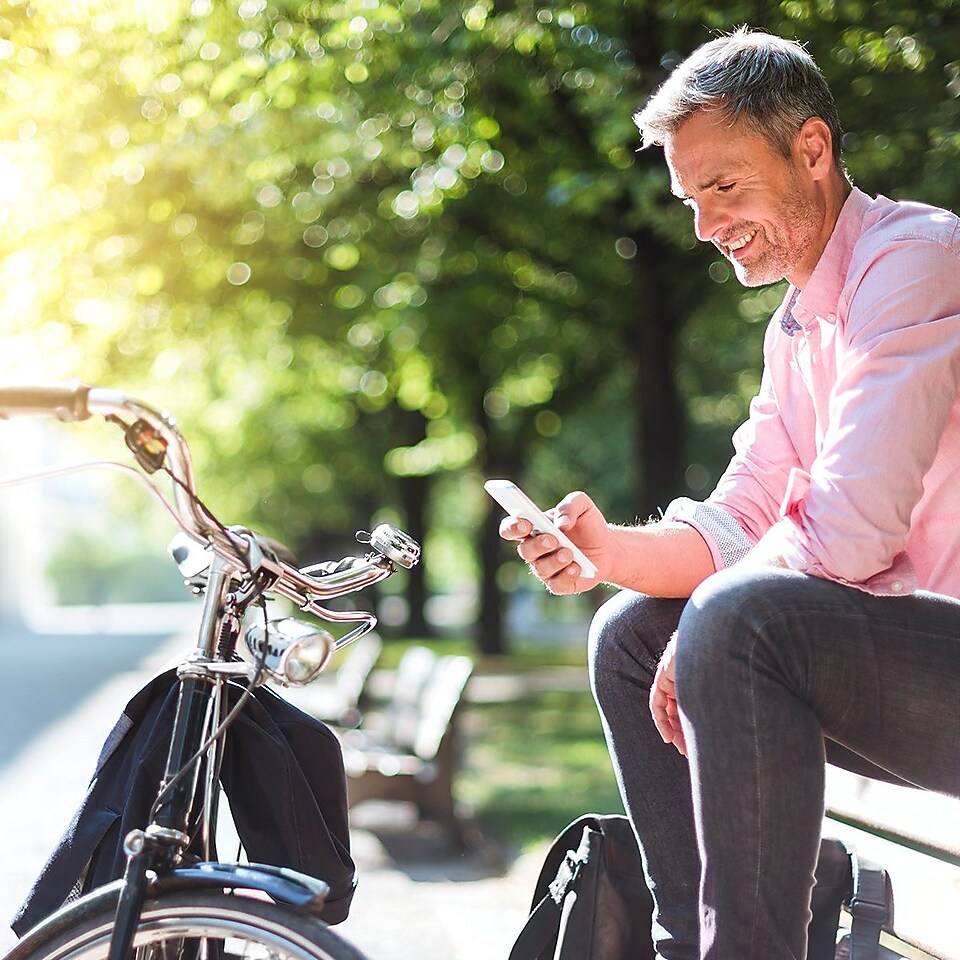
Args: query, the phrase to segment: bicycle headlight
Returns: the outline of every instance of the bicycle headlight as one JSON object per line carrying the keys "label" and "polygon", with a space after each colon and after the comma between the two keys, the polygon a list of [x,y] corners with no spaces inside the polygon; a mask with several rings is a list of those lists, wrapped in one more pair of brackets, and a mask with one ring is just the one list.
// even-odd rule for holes
{"label": "bicycle headlight", "polygon": [[322,628],[293,618],[269,621],[266,625],[256,624],[247,629],[244,636],[246,646],[254,660],[259,662],[262,657],[264,668],[275,679],[283,684],[296,686],[306,684],[315,679],[327,664],[333,651],[335,641],[331,634]]}

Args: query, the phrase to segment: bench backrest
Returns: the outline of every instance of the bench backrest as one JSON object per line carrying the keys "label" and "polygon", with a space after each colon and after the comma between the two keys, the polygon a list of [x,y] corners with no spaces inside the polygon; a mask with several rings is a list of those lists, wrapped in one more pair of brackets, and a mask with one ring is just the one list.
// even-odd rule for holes
{"label": "bench backrest", "polygon": [[390,699],[383,711],[385,720],[392,740],[396,746],[404,750],[412,750],[420,723],[424,692],[438,662],[438,656],[428,648],[414,645],[405,651],[398,664]]}
{"label": "bench backrest", "polygon": [[431,761],[435,759],[445,738],[452,726],[454,716],[462,701],[465,689],[473,669],[473,662],[467,656],[445,656],[440,658],[423,690],[420,711],[420,719],[412,746],[414,754],[422,760]]}

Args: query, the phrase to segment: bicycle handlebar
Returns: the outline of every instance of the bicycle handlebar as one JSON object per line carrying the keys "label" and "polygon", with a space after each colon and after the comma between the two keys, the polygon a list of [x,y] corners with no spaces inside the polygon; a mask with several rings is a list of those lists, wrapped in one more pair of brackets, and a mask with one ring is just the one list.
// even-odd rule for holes
{"label": "bicycle handlebar", "polygon": [[[122,423],[128,445],[142,468],[151,474],[165,464],[173,480],[174,511],[184,532],[197,541],[211,545],[217,554],[240,571],[263,570],[273,581],[269,589],[295,602],[300,609],[330,620],[350,620],[354,617],[324,608],[318,602],[354,592],[386,578],[395,571],[395,564],[409,569],[419,561],[419,544],[397,530],[378,528],[368,535],[374,552],[350,568],[316,576],[310,574],[311,567],[300,570],[276,556],[262,551],[254,535],[226,528],[209,513],[197,497],[190,451],[173,418],[122,392],[74,383],[55,385],[31,385],[0,387],[0,419],[21,416],[50,416],[65,421],[82,421],[96,415]],[[132,419],[132,427],[122,418]]]}
{"label": "bicycle handlebar", "polygon": [[29,385],[0,388],[0,418],[9,418],[25,415],[48,415],[64,421],[79,421],[88,419],[91,415],[87,402],[91,388],[78,381],[66,384],[48,385]]}

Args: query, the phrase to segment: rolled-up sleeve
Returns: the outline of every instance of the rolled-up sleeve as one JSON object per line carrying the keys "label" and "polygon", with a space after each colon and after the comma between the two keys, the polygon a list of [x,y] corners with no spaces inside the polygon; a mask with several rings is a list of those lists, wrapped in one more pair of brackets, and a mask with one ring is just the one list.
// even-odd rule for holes
{"label": "rolled-up sleeve", "polygon": [[664,513],[664,520],[684,522],[698,531],[710,550],[715,569],[721,569],[732,565],[745,557],[753,547],[754,542],[732,516],[720,507],[704,502],[700,502],[687,498],[678,498],[671,502]]}

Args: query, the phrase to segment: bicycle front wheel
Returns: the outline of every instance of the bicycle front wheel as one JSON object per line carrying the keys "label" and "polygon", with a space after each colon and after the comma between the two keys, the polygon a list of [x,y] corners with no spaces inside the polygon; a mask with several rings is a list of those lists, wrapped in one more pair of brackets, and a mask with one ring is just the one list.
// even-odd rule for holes
{"label": "bicycle front wheel", "polygon": [[[204,891],[163,895],[145,903],[135,935],[133,957],[137,960],[366,960],[363,954],[334,933],[321,920],[277,903],[223,892]],[[64,923],[47,938],[33,944],[31,934],[9,955],[17,960],[105,960],[108,954],[116,900],[112,907],[108,902],[101,910],[77,917],[77,923]]]}

